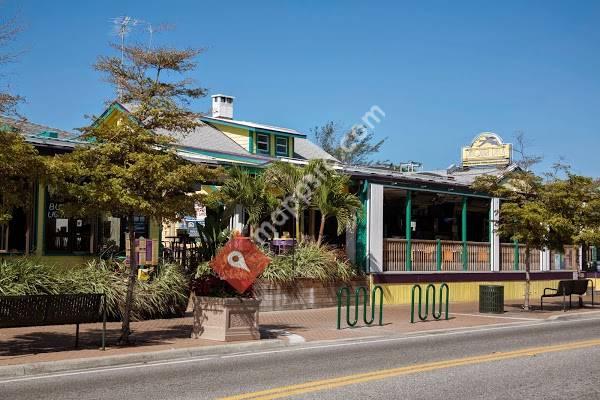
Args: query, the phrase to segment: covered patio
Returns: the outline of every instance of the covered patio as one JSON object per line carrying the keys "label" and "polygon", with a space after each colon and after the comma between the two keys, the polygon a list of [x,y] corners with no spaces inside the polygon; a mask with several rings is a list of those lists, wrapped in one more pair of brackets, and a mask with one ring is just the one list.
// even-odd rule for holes
{"label": "covered patio", "polygon": [[[526,246],[499,236],[496,226],[499,212],[500,200],[479,194],[466,192],[462,193],[453,188],[435,190],[416,187],[397,188],[390,185],[370,184],[369,228],[370,266],[371,272],[443,272],[525,271]],[[574,246],[565,246],[565,252],[530,250],[531,271],[577,270],[579,262],[579,249]]]}

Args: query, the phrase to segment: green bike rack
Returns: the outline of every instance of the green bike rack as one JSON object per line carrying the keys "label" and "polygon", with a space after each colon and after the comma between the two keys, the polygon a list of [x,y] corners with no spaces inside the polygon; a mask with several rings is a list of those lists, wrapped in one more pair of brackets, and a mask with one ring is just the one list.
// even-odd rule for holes
{"label": "green bike rack", "polygon": [[411,288],[411,323],[415,323],[415,293],[418,288],[418,316],[421,321],[427,320],[429,313],[430,294],[431,294],[432,316],[435,320],[440,320],[443,314],[444,294],[444,288],[445,290],[445,318],[447,321],[449,317],[448,313],[449,309],[449,288],[446,283],[442,283],[439,288],[439,299],[438,310],[437,314],[435,309],[436,301],[436,288],[434,284],[429,284],[425,290],[425,303],[424,314],[423,316],[422,297],[422,289],[420,285],[416,284]]}
{"label": "green bike rack", "polygon": [[337,293],[337,330],[341,329],[341,315],[342,299],[345,293],[346,295],[346,322],[348,326],[353,327],[358,323],[361,292],[363,295],[363,320],[365,325],[369,326],[373,324],[375,320],[375,311],[376,295],[379,291],[379,317],[378,324],[383,326],[383,289],[378,285],[373,287],[371,294],[371,318],[367,320],[367,299],[368,299],[366,287],[357,287],[355,291],[354,320],[350,321],[350,288],[346,286],[339,289]]}

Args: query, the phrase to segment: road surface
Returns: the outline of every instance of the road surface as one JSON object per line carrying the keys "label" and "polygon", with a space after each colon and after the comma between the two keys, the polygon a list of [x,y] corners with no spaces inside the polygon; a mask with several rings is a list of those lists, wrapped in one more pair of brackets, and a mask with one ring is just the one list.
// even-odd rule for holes
{"label": "road surface", "polygon": [[487,399],[600,399],[600,313],[590,313],[563,320],[536,322],[522,322],[493,327],[448,331],[418,335],[306,344],[279,349],[178,360],[63,373],[0,381],[0,399],[20,400],[61,399],[126,399],[130,400],[177,399],[317,399]]}

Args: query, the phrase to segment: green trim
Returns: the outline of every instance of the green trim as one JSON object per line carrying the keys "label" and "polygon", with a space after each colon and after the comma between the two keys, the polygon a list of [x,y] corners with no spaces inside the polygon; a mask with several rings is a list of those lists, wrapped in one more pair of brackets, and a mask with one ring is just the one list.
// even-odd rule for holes
{"label": "green trim", "polygon": [[461,230],[462,248],[463,246],[462,252],[463,270],[466,271],[468,270],[468,265],[467,230],[467,198],[465,195],[462,199],[461,225]]}
{"label": "green trim", "polygon": [[250,153],[254,153],[254,142],[255,138],[254,137],[254,133],[252,132],[248,132],[249,137],[249,141],[248,150]]}
{"label": "green trim", "polygon": [[405,214],[406,228],[405,226],[406,244],[405,267],[406,271],[412,271],[412,228],[411,224],[412,220],[412,192],[408,191],[407,193],[405,209]]}
{"label": "green trim", "polygon": [[438,239],[436,241],[436,269],[437,271],[441,271],[442,269],[442,248],[441,241],[442,240]]}
{"label": "green trim", "polygon": [[[407,186],[403,185],[399,185],[383,184],[384,187],[387,188],[401,189],[413,191],[431,192],[436,193],[441,193],[459,196],[468,197],[480,198],[491,199],[493,196],[486,195],[458,192],[449,190],[435,189],[428,189],[420,187]],[[415,185],[423,185],[420,183],[415,183]]]}
{"label": "green trim", "polygon": [[[274,135],[274,148],[275,156],[280,157],[288,157],[290,152],[290,138],[288,137],[283,136],[279,135]],[[286,149],[285,154],[281,154],[277,152],[277,140],[281,138],[282,139],[286,139]]]}
{"label": "green trim", "polygon": [[368,215],[367,211],[368,209],[368,191],[369,183],[367,179],[359,189],[358,195],[361,201],[362,207],[358,212],[360,213],[358,220],[356,238],[356,263],[360,270],[366,273],[370,271],[367,270],[367,258],[368,248],[367,237]]}
{"label": "green trim", "polygon": [[[263,155],[271,156],[272,149],[271,142],[272,140],[271,135],[262,133],[257,133],[256,136],[256,154]],[[259,144],[259,135],[264,137],[265,135],[267,138],[267,146],[268,146],[266,151],[262,150],[260,150],[258,146]]]}

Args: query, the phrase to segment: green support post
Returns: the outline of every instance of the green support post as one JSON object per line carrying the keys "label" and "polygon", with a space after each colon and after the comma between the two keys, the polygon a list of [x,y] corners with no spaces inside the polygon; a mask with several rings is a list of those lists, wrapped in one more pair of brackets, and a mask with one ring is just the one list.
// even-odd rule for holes
{"label": "green support post", "polygon": [[597,256],[597,248],[596,246],[592,246],[591,249],[591,253],[592,261],[598,261]]}
{"label": "green support post", "polygon": [[514,270],[517,271],[519,270],[519,266],[520,262],[519,257],[519,248],[518,241],[516,240],[513,241],[514,245]]}
{"label": "green support post", "polygon": [[462,238],[462,254],[463,270],[466,271],[468,270],[468,260],[467,237],[467,198],[465,195],[462,199],[462,210],[461,217],[462,224],[461,228]]}
{"label": "green support post", "polygon": [[412,192],[408,190],[407,195],[405,212],[406,230],[406,250],[405,261],[406,271],[412,271],[412,243],[411,239],[412,233],[411,221],[412,207]]}
{"label": "green support post", "polygon": [[438,239],[436,241],[436,267],[437,271],[441,271],[442,269],[442,250],[441,241],[442,240]]}

